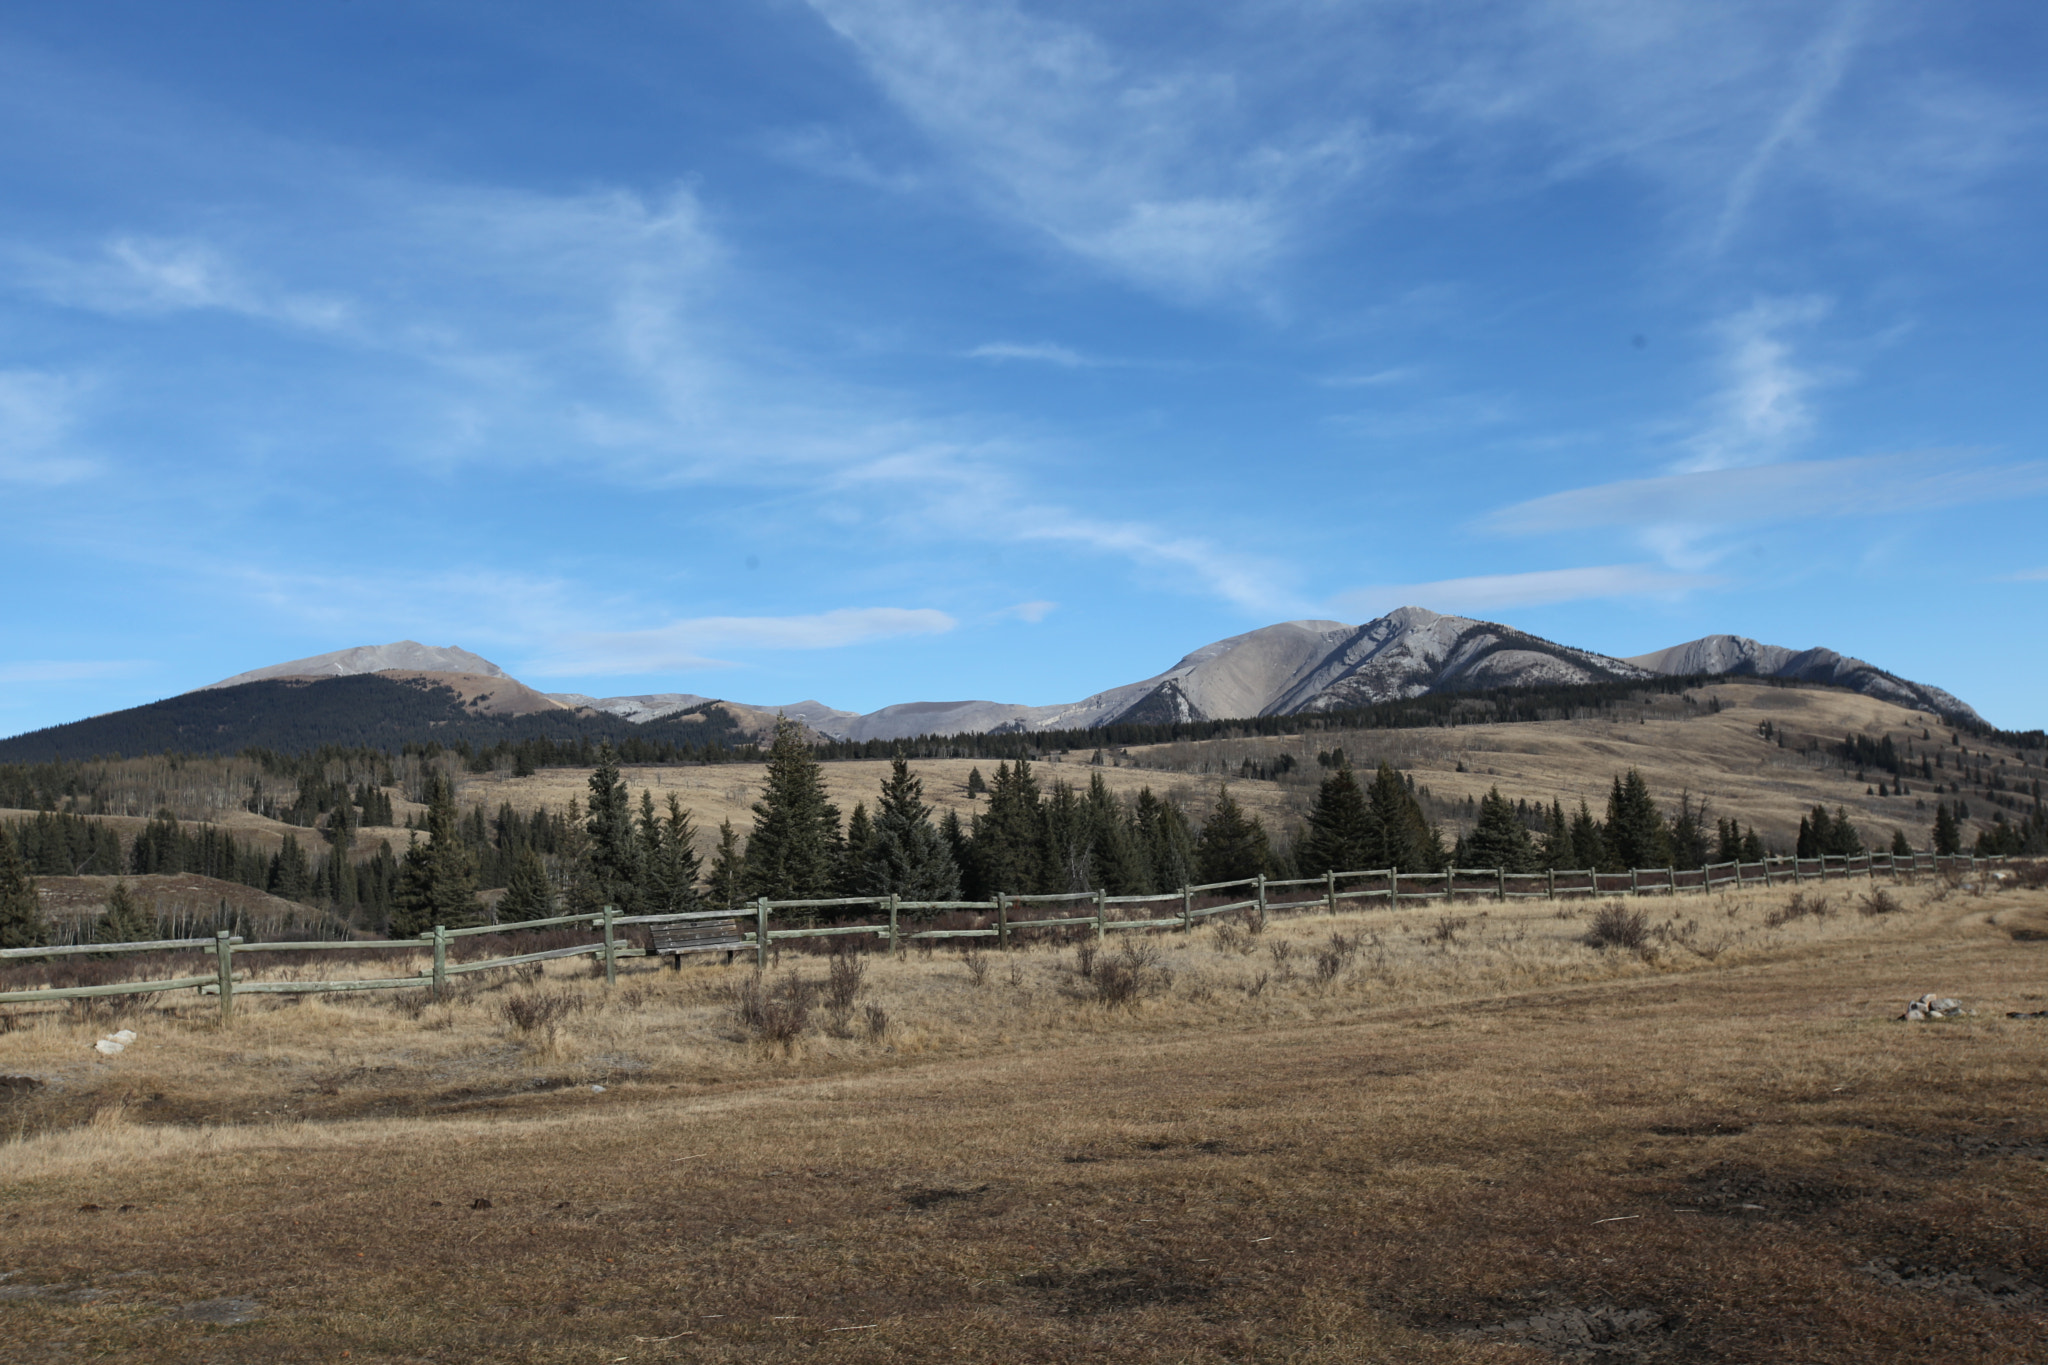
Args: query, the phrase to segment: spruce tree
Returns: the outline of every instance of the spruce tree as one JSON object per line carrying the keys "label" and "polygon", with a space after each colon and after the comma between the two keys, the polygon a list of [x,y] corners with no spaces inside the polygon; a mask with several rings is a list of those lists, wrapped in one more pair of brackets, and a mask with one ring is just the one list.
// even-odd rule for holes
{"label": "spruce tree", "polygon": [[1156,797],[1148,786],[1141,789],[1133,808],[1133,834],[1139,856],[1149,863],[1154,892],[1167,892],[1196,882],[1195,836],[1185,815],[1177,803]]}
{"label": "spruce tree", "polygon": [[1637,769],[1631,767],[1625,776],[1616,776],[1610,793],[1605,830],[1605,838],[1614,871],[1670,865],[1671,853],[1667,830],[1646,783]]}
{"label": "spruce tree", "polygon": [[677,795],[669,792],[665,817],[656,823],[651,852],[646,862],[643,913],[688,913],[701,908],[702,898],[698,885],[702,861],[694,846],[696,835],[690,812],[683,808]]}
{"label": "spruce tree", "polygon": [[1752,826],[1746,829],[1742,839],[1740,857],[1743,862],[1761,862],[1765,860],[1766,852],[1762,842]]}
{"label": "spruce tree", "polygon": [[1687,790],[1682,792],[1678,810],[1671,819],[1668,829],[1669,866],[1683,870],[1693,870],[1703,867],[1709,859],[1705,831],[1706,807],[1704,802],[1695,807]]}
{"label": "spruce tree", "polygon": [[848,819],[842,850],[842,865],[838,876],[839,894],[847,896],[860,896],[867,856],[874,837],[874,829],[864,802],[857,801],[852,814]]}
{"label": "spruce tree", "polygon": [[1961,852],[1961,830],[1947,802],[1938,802],[1936,816],[1932,832],[1932,840],[1935,853],[1940,856],[1955,856]]}
{"label": "spruce tree", "polygon": [[966,784],[966,793],[971,802],[987,792],[988,787],[977,766],[971,769]]}
{"label": "spruce tree", "polygon": [[1586,801],[1582,796],[1578,810],[1571,821],[1570,836],[1572,852],[1571,869],[1577,871],[1606,870],[1612,861],[1607,852],[1605,834],[1591,813]]}
{"label": "spruce tree", "polygon": [[1866,850],[1859,832],[1849,820],[1844,809],[1838,806],[1833,819],[1829,822],[1827,838],[1823,851],[1829,856],[1853,857],[1862,855]]}
{"label": "spruce tree", "polygon": [[1296,846],[1296,859],[1301,876],[1320,876],[1330,872],[1364,871],[1373,866],[1373,826],[1365,795],[1348,765],[1341,762],[1321,783],[1302,836]]}
{"label": "spruce tree", "polygon": [[1131,820],[1098,771],[1091,776],[1085,804],[1091,855],[1091,885],[1114,895],[1150,894],[1154,889],[1149,859],[1143,857],[1137,845]]}
{"label": "spruce tree", "polygon": [[1536,853],[1528,830],[1518,817],[1513,806],[1493,787],[1480,803],[1477,821],[1465,843],[1464,858],[1469,866],[1500,869],[1509,872],[1525,872],[1536,866]]}
{"label": "spruce tree", "polygon": [[505,893],[497,903],[497,917],[500,922],[519,922],[549,918],[554,915],[554,895],[541,854],[529,845],[522,845],[514,855]]}
{"label": "spruce tree", "polygon": [[1910,857],[1913,852],[1911,846],[1902,830],[1895,829],[1891,842],[1890,851],[1893,857]]}
{"label": "spruce tree", "polygon": [[1198,875],[1203,883],[1233,881],[1252,877],[1266,871],[1270,860],[1269,836],[1257,817],[1247,815],[1225,787],[1220,787],[1216,806],[1202,827],[1196,850]]}
{"label": "spruce tree", "polygon": [[736,830],[729,819],[721,821],[718,842],[714,851],[708,887],[708,900],[714,909],[735,909],[744,895],[745,855]]}
{"label": "spruce tree", "polygon": [[392,937],[412,937],[435,926],[456,927],[476,922],[481,912],[475,897],[476,859],[461,837],[452,792],[446,777],[436,770],[429,780],[427,824],[428,839],[423,845],[415,835],[400,866],[391,919]]}
{"label": "spruce tree", "polygon": [[42,912],[36,887],[10,833],[4,828],[0,828],[0,948],[21,948],[47,946],[53,937],[51,927]]}
{"label": "spruce tree", "polygon": [[154,915],[145,912],[132,896],[124,879],[116,883],[94,928],[92,939],[95,943],[112,944],[148,941],[156,937],[157,924]]}
{"label": "spruce tree", "polygon": [[1560,800],[1555,799],[1546,815],[1546,827],[1541,837],[1540,854],[1540,866],[1549,870],[1558,870],[1573,867],[1571,831]]}
{"label": "spruce tree", "polygon": [[1046,831],[1039,789],[1028,760],[1019,758],[1014,766],[1000,762],[989,789],[987,809],[974,817],[972,838],[976,894],[987,895],[1003,892],[1025,894],[1036,892],[1045,880]]}
{"label": "spruce tree", "polygon": [[588,780],[588,878],[579,889],[579,911],[588,912],[608,903],[625,914],[637,913],[640,900],[640,885],[644,872],[642,843],[636,830],[630,796],[618,764],[615,751],[607,739],[599,748],[596,766]]}
{"label": "spruce tree", "polygon": [[1367,791],[1368,828],[1367,869],[1390,868],[1406,872],[1442,871],[1450,861],[1437,828],[1426,819],[1417,797],[1390,763],[1382,761]]}
{"label": "spruce tree", "polygon": [[798,723],[779,717],[767,764],[762,800],[753,804],[754,826],[748,842],[744,885],[747,895],[775,900],[827,898],[833,894],[842,852],[838,809],[826,799],[821,769]]}
{"label": "spruce tree", "polygon": [[[931,822],[931,808],[922,801],[922,782],[910,769],[907,760],[899,755],[892,760],[891,772],[881,788],[873,828],[860,869],[859,889],[852,894],[879,895],[895,894],[908,901],[946,901],[960,898],[960,872],[944,830]],[[957,817],[950,818],[957,829]]]}

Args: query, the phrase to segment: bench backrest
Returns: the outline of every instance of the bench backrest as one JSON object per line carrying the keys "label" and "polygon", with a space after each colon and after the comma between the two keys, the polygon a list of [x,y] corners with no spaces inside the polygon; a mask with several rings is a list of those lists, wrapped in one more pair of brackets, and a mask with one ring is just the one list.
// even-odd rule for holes
{"label": "bench backrest", "polygon": [[663,954],[731,948],[743,945],[739,919],[718,919],[650,925],[655,954]]}

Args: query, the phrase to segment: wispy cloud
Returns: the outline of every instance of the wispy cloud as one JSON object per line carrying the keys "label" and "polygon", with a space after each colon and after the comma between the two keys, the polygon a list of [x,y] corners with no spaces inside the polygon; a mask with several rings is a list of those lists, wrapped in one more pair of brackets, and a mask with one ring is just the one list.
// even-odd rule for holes
{"label": "wispy cloud", "polygon": [[191,239],[125,235],[108,239],[96,255],[79,258],[14,252],[15,270],[24,285],[59,303],[115,314],[169,314],[183,311],[216,310],[315,331],[335,331],[349,322],[351,307],[343,299],[293,291],[260,282],[213,244]]}
{"label": "wispy cloud", "polygon": [[937,8],[890,0],[812,0],[814,9],[856,49],[879,85],[932,142],[944,149],[984,203],[1037,229],[1079,255],[1144,287],[1196,297],[1245,292],[1298,235],[1305,213],[1373,161],[1383,140],[1356,117],[1322,118],[1287,129],[1261,124],[1249,112],[1239,74],[1225,65],[1190,63],[1172,70],[1141,66],[1078,24],[1030,14],[1008,0],[969,0]]}
{"label": "wispy cloud", "polygon": [[1010,617],[1034,624],[1041,622],[1053,611],[1057,609],[1058,604],[1050,601],[1037,600],[1019,603],[1003,610],[997,615]]}
{"label": "wispy cloud", "polygon": [[0,683],[37,683],[86,681],[131,675],[152,666],[148,660],[31,660],[14,662],[0,662]]}
{"label": "wispy cloud", "polygon": [[1420,377],[1423,372],[1419,365],[1401,365],[1353,375],[1334,375],[1321,378],[1318,382],[1324,386],[1335,388],[1374,388],[1411,383]]}
{"label": "wispy cloud", "polygon": [[1730,180],[1711,245],[1716,252],[1723,251],[1748,211],[1764,176],[1789,145],[1809,137],[1820,109],[1841,85],[1857,40],[1866,8],[1862,3],[1842,3],[1833,21],[1807,49],[1800,64],[1803,68],[1787,103]]}
{"label": "wispy cloud", "polygon": [[90,385],[76,377],[33,370],[0,370],[0,481],[47,485],[61,484],[89,477],[99,469],[98,461],[75,452],[72,443],[79,407]]}
{"label": "wispy cloud", "polygon": [[1432,582],[1361,587],[1338,594],[1331,603],[1337,610],[1375,617],[1402,605],[1417,605],[1453,614],[1617,597],[1673,596],[1717,585],[1721,580],[1707,576],[1677,573],[1650,564],[1624,564],[1459,578]]}
{"label": "wispy cloud", "polygon": [[2023,571],[2006,576],[2003,581],[2014,582],[2048,582],[2048,566],[2038,569]]}
{"label": "wispy cloud", "polygon": [[776,650],[815,650],[840,648],[894,638],[948,633],[958,625],[954,617],[934,609],[876,608],[843,609],[812,615],[769,617],[709,617],[678,621],[638,631],[577,633],[560,640],[549,653],[524,665],[521,671],[538,676],[578,676],[632,674],[732,665],[705,656],[701,651],[724,648]]}
{"label": "wispy cloud", "polygon": [[1478,519],[1479,530],[1521,535],[1571,532],[1600,527],[1708,527],[1918,511],[2048,491],[2048,462],[1988,465],[1963,452],[1925,452],[1824,461],[1788,462],[1746,469],[1676,474],[1656,478],[1628,480],[1550,494],[1494,511]]}
{"label": "wispy cloud", "polygon": [[1814,418],[1806,398],[1814,387],[1833,376],[1796,362],[1788,334],[1815,324],[1827,315],[1830,305],[1822,298],[1763,299],[1722,320],[1715,329],[1723,348],[1724,385],[1714,399],[1711,425],[1685,443],[1688,453],[1679,468],[1690,473],[1762,464],[1781,458],[1813,429]]}
{"label": "wispy cloud", "polygon": [[1021,343],[993,342],[976,346],[965,354],[970,358],[997,360],[1018,360],[1040,362],[1068,368],[1095,367],[1111,363],[1094,359],[1070,348],[1052,343]]}

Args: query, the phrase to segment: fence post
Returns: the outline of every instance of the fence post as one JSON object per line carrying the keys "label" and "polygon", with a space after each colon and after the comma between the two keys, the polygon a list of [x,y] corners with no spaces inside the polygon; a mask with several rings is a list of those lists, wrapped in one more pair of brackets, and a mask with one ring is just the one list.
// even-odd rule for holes
{"label": "fence post", "polygon": [[899,933],[899,894],[891,893],[888,899],[889,925],[889,950],[892,956],[900,956],[901,948]]}
{"label": "fence post", "polygon": [[1447,908],[1455,902],[1455,882],[1456,868],[1447,868],[1445,875],[1445,891]]}
{"label": "fence post", "polygon": [[1095,892],[1095,897],[1097,942],[1099,946],[1104,941],[1106,932],[1106,891],[1099,887]]}
{"label": "fence post", "polygon": [[616,940],[613,922],[615,911],[613,905],[607,904],[602,907],[603,922],[602,926],[606,983],[609,987],[616,984]]}
{"label": "fence post", "polygon": [[1765,854],[1762,859],[1763,879],[1767,889],[1773,885],[1771,873],[1771,855]]}
{"label": "fence post", "polygon": [[1555,868],[1546,868],[1546,891],[1547,899],[1554,901],[1556,896],[1555,879]]}
{"label": "fence post", "polygon": [[233,1021],[233,1002],[232,941],[230,931],[223,929],[216,931],[215,947],[221,1021],[225,1027]]}
{"label": "fence post", "polygon": [[447,932],[444,926],[436,925],[432,931],[432,996],[437,1003],[443,996],[446,978],[446,964]]}
{"label": "fence post", "polygon": [[1183,929],[1184,933],[1191,933],[1193,921],[1192,916],[1192,892],[1185,885],[1181,891]]}
{"label": "fence post", "polygon": [[1667,886],[1668,894],[1675,896],[1678,889],[1675,878],[1675,866],[1667,865]]}
{"label": "fence post", "polygon": [[757,971],[765,972],[768,958],[768,899],[765,895],[758,898],[756,903]]}
{"label": "fence post", "polygon": [[1399,869],[1395,867],[1388,870],[1388,878],[1389,910],[1398,910],[1398,899]]}
{"label": "fence post", "polygon": [[1632,868],[1630,870],[1631,884],[1630,888],[1631,898],[1640,895],[1638,869]]}
{"label": "fence post", "polygon": [[1257,902],[1258,924],[1261,931],[1265,928],[1267,920],[1267,899],[1265,874],[1261,872],[1256,875],[1256,896]]}
{"label": "fence post", "polygon": [[998,892],[995,898],[997,922],[999,950],[1006,951],[1009,945],[1009,934],[1007,918],[1007,894]]}
{"label": "fence post", "polygon": [[1504,904],[1507,898],[1505,887],[1505,867],[1496,869],[1497,875],[1498,894],[1497,898],[1500,903]]}
{"label": "fence post", "polygon": [[1337,913],[1336,886],[1336,874],[1333,869],[1326,871],[1326,897],[1328,912],[1333,915]]}

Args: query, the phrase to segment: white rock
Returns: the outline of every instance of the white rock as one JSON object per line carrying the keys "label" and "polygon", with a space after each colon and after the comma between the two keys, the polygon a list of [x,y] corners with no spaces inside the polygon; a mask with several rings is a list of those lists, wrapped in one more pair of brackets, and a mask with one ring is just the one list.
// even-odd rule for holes
{"label": "white rock", "polygon": [[122,1029],[111,1035],[112,1039],[125,1045],[135,1042],[138,1036],[134,1031],[127,1029]]}
{"label": "white rock", "polygon": [[126,1044],[111,1038],[102,1038],[94,1044],[95,1050],[104,1055],[115,1055],[124,1051]]}

